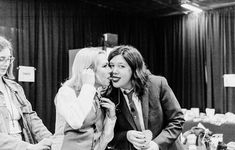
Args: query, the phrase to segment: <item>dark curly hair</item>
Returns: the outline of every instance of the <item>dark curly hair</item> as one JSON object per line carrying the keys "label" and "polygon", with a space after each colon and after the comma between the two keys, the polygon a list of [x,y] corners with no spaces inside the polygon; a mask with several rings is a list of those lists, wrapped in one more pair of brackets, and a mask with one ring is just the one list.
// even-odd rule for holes
{"label": "dark curly hair", "polygon": [[128,64],[132,70],[133,73],[131,79],[132,85],[134,86],[134,90],[135,92],[138,96],[140,99],[144,95],[147,81],[148,81],[148,75],[151,74],[149,70],[147,68],[144,61],[142,56],[138,50],[132,46],[126,45],[122,45],[115,48],[110,53],[108,57],[108,61],[110,62],[110,60],[114,57],[118,55],[122,55],[125,60]]}

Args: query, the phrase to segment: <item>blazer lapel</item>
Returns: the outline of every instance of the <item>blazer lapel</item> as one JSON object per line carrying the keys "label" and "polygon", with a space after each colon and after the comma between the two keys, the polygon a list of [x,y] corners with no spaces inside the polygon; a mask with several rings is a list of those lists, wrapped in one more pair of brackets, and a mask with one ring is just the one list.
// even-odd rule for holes
{"label": "blazer lapel", "polygon": [[127,120],[134,130],[137,130],[137,128],[132,117],[129,109],[125,99],[123,95],[121,90],[119,88],[119,96],[121,104],[120,102],[121,106],[121,109],[120,107],[122,114],[123,112],[123,115]]}
{"label": "blazer lapel", "polygon": [[143,117],[145,128],[146,129],[148,129],[148,123],[149,109],[149,91],[147,87],[146,90],[146,91],[142,98],[141,102],[142,104],[142,109]]}

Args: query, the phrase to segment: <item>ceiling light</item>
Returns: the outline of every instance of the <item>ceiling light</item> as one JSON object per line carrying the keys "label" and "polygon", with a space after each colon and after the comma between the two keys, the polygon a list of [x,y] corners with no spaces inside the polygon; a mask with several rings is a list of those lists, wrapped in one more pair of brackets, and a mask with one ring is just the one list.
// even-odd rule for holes
{"label": "ceiling light", "polygon": [[182,6],[180,7],[182,7],[191,11],[196,12],[198,13],[203,11],[203,10],[196,6],[190,3],[184,3],[180,5]]}

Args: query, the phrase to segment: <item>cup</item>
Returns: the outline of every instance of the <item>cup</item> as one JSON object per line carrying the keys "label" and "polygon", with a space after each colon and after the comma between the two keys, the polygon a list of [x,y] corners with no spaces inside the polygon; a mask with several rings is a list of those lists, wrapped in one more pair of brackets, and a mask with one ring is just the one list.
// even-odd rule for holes
{"label": "cup", "polygon": [[184,115],[186,114],[187,109],[185,108],[183,108],[181,109]]}
{"label": "cup", "polygon": [[215,109],[207,108],[206,108],[205,112],[206,110],[206,115],[211,118],[212,117],[215,115]]}
{"label": "cup", "polygon": [[191,108],[191,110],[194,114],[197,119],[199,116],[199,112],[200,114],[199,108]]}

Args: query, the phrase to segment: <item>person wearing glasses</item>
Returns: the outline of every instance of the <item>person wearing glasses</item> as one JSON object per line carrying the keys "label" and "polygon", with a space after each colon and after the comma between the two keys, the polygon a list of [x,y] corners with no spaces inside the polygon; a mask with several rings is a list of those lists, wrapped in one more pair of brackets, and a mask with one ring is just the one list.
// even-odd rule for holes
{"label": "person wearing glasses", "polygon": [[113,149],[118,150],[182,150],[184,149],[178,139],[177,139],[182,131],[184,120],[183,112],[172,90],[169,86],[165,77],[153,75],[146,67],[142,56],[135,47],[122,45],[111,51],[108,58],[112,72],[112,84],[113,88],[109,98],[116,104],[117,109],[116,116],[117,114],[117,119],[114,132],[114,137],[110,145]]}
{"label": "person wearing glasses", "polygon": [[31,103],[27,100],[22,87],[17,83],[12,79],[14,79],[13,70],[13,65],[14,57],[12,56],[13,52],[11,43],[4,37],[0,36],[0,149],[3,150],[49,150],[52,143],[50,138],[52,134],[45,126],[42,121],[32,109]]}
{"label": "person wearing glasses", "polygon": [[[72,74],[70,78],[65,82],[59,90],[56,96],[55,101],[56,109],[57,113],[56,118],[56,124],[55,137],[57,145],[52,145],[53,149],[70,150],[102,150],[106,149],[107,145],[112,139],[114,135],[113,130],[116,122],[115,105],[110,99],[103,97],[108,94],[110,82],[110,76],[111,70],[108,63],[106,52],[100,49],[92,47],[84,48],[78,51],[75,57],[72,67]],[[59,140],[62,140],[61,144],[60,144]]]}

